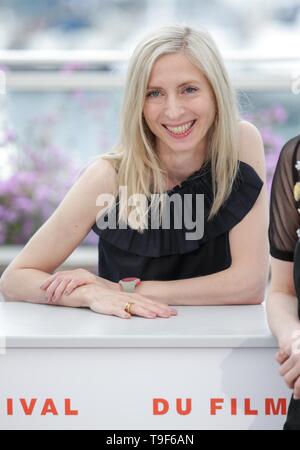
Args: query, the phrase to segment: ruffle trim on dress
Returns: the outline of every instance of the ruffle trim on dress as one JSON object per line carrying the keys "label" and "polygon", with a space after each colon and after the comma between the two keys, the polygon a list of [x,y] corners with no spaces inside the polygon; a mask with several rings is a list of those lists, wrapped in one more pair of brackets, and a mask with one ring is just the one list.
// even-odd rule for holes
{"label": "ruffle trim on dress", "polygon": [[[208,222],[207,218],[213,202],[212,182],[211,177],[210,162],[207,163],[174,188],[166,192],[169,196],[177,192],[181,197],[185,194],[192,194],[193,205],[195,205],[196,194],[204,194],[204,232],[202,238],[191,240],[187,239],[187,233],[195,233],[196,228],[188,229],[182,219],[183,226],[179,229],[174,228],[174,215],[171,219],[171,229],[160,228],[156,229],[148,228],[141,233],[127,225],[127,229],[109,229],[99,229],[96,222],[92,227],[93,231],[105,241],[127,252],[146,257],[156,257],[175,254],[183,254],[197,250],[202,244],[228,231],[241,221],[251,209],[256,201],[263,186],[263,182],[254,169],[247,163],[239,160],[239,167],[230,195],[215,217]],[[191,211],[193,220],[196,219],[194,207]],[[118,201],[114,207],[118,215]]]}

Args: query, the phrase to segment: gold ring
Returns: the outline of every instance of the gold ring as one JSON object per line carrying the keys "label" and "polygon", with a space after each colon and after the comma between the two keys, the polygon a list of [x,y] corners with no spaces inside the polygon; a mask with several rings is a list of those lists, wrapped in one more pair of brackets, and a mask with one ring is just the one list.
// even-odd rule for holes
{"label": "gold ring", "polygon": [[131,306],[132,307],[134,303],[127,302],[124,308],[124,309],[127,313],[132,314],[131,310]]}

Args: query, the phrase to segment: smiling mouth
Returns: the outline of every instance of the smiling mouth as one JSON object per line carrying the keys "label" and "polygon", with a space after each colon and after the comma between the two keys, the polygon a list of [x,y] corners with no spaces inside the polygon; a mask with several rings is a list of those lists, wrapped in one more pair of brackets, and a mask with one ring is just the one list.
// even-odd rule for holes
{"label": "smiling mouth", "polygon": [[167,130],[168,134],[169,134],[175,137],[185,137],[190,134],[191,131],[196,121],[197,120],[192,120],[194,121],[188,122],[185,125],[177,127],[169,127],[163,124],[162,124],[165,129]]}

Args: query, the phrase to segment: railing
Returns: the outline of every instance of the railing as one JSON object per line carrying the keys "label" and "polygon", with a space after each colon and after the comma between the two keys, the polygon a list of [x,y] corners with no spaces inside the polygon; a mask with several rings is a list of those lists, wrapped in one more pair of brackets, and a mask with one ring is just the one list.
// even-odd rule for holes
{"label": "railing", "polygon": [[[0,63],[6,70],[6,85],[8,90],[35,91],[73,90],[78,88],[88,90],[110,89],[116,87],[123,87],[129,53],[114,51],[88,51],[0,51]],[[290,90],[294,80],[300,77],[300,51],[291,56],[277,56],[255,55],[251,53],[242,52],[236,52],[224,55],[224,59],[236,88],[249,91],[269,91],[278,89]]]}
{"label": "railing", "polygon": [[[75,250],[66,260],[62,265],[66,267],[77,266],[83,265],[84,266],[90,266],[97,265],[97,245],[93,246],[83,246]],[[0,252],[0,266],[7,266],[18,253],[22,250],[23,246],[17,245],[2,245]]]}

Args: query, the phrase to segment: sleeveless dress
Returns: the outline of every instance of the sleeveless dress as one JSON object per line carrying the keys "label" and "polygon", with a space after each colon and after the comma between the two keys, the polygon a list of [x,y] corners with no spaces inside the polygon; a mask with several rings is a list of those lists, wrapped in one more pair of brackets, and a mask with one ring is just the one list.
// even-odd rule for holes
{"label": "sleeveless dress", "polygon": [[[98,275],[114,282],[118,282],[121,278],[134,276],[144,280],[168,281],[208,275],[227,269],[231,264],[231,255],[229,241],[229,231],[241,221],[252,208],[263,186],[263,182],[254,169],[246,163],[239,161],[238,173],[234,181],[232,192],[213,220],[208,221],[207,217],[213,202],[211,165],[209,161],[194,172],[180,184],[165,192],[170,196],[176,193],[181,197],[185,194],[191,194],[192,202],[192,215],[195,219],[194,209],[196,194],[204,194],[204,233],[202,237],[196,240],[186,240],[186,233],[194,231],[185,228],[184,221],[181,229],[174,228],[174,217],[171,212],[170,230],[160,226],[158,229],[148,228],[142,233],[129,227],[123,229],[118,227],[114,229],[98,227],[96,222],[91,229],[99,236],[98,251]],[[113,211],[118,214],[118,196]],[[105,218],[109,217],[106,212]]]}
{"label": "sleeveless dress", "polygon": [[[294,187],[300,180],[300,135],[287,142],[281,152],[276,168],[272,184],[270,208],[270,223],[269,230],[270,252],[273,257],[285,261],[294,262],[293,271],[294,284],[298,302],[298,316],[300,321],[300,227],[299,229],[300,221],[300,196],[294,196]],[[290,402],[286,421],[283,430],[300,430],[300,400],[294,400],[292,394]]]}

